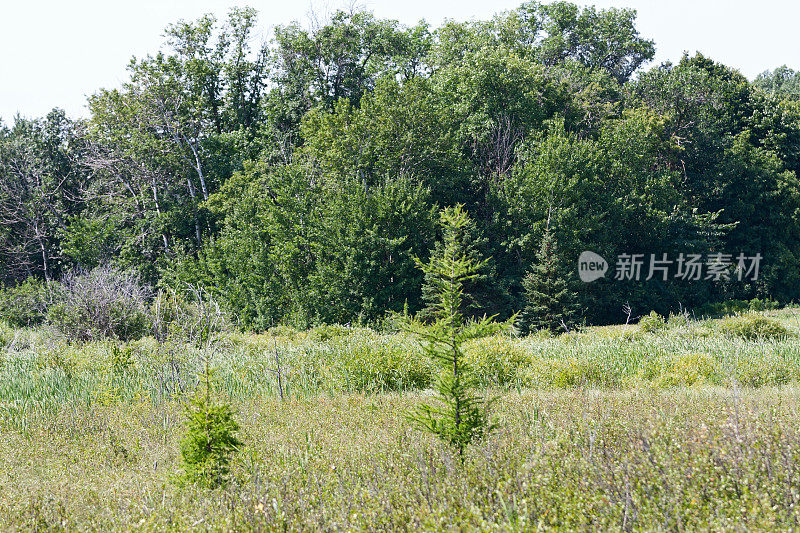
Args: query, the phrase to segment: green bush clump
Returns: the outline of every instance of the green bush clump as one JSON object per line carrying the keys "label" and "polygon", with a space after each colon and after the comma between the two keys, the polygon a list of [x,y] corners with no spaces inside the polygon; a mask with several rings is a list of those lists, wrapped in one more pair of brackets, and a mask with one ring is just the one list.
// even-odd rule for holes
{"label": "green bush clump", "polygon": [[0,322],[0,348],[5,348],[11,345],[14,341],[16,337],[14,330],[5,322]]}
{"label": "green bush clump", "polygon": [[465,362],[471,371],[482,383],[502,385],[513,383],[519,380],[524,369],[530,362],[530,356],[519,341],[503,334],[503,336],[491,336],[473,340],[465,344],[464,350]]}
{"label": "green bush clump", "polygon": [[698,309],[698,315],[703,316],[723,316],[758,311],[777,309],[780,305],[773,300],[756,298],[751,300],[727,300],[723,302],[709,303],[702,306]]}
{"label": "green bush clump", "polygon": [[397,342],[396,338],[384,338],[375,334],[357,333],[336,344],[334,348],[338,356],[341,369],[350,388],[361,391],[374,392],[412,388],[425,388],[432,382],[433,369],[429,360],[416,350],[407,342]]}
{"label": "green bush clump", "polygon": [[718,381],[716,373],[718,366],[716,359],[710,354],[702,352],[690,352],[674,355],[666,359],[652,361],[640,375],[658,387],[669,388],[683,386],[701,385]]}
{"label": "green bush clump", "polygon": [[742,385],[752,387],[772,386],[785,385],[797,379],[798,373],[800,370],[797,365],[777,356],[760,356],[758,357],[751,357],[743,359],[737,363],[734,372],[736,381]]}
{"label": "green bush clump", "polygon": [[796,334],[786,326],[775,320],[758,315],[751,314],[749,315],[741,315],[720,320],[717,325],[718,330],[725,335],[750,340],[779,339],[795,336]]}
{"label": "green bush clump", "polygon": [[80,274],[71,274],[65,277],[61,284],[57,302],[49,308],[46,320],[72,339],[82,341],[111,337],[121,340],[139,339],[148,332],[150,324],[146,302],[148,293],[135,274],[118,270],[110,267],[99,267],[91,271]]}
{"label": "green bush clump", "polygon": [[573,357],[560,357],[558,358],[540,358],[532,361],[525,375],[527,383],[532,386],[550,388],[569,388],[583,386],[607,386],[616,384],[620,381],[617,373],[589,359]]}
{"label": "green bush clump", "polygon": [[13,287],[8,287],[0,290],[0,318],[13,327],[30,327],[42,324],[46,318],[48,309],[52,301],[54,284],[32,278],[28,278],[27,280]]}
{"label": "green bush clump", "polygon": [[153,336],[160,341],[170,340],[179,342],[188,341],[198,341],[202,336],[218,333],[224,330],[227,324],[227,319],[213,301],[208,299],[206,294],[201,289],[193,289],[191,293],[194,299],[190,300],[171,290],[159,291],[149,308],[149,314]]}
{"label": "green bush clump", "polygon": [[280,337],[285,338],[290,340],[294,340],[298,338],[301,333],[296,329],[288,326],[282,325],[278,325],[272,327],[265,332],[267,336],[275,338]]}
{"label": "green bush clump", "polygon": [[351,334],[355,329],[347,326],[336,324],[332,324],[330,325],[320,325],[314,327],[308,331],[308,339],[314,342],[325,342],[340,337],[345,337]]}
{"label": "green bush clump", "polygon": [[640,330],[649,333],[654,333],[666,328],[666,322],[664,317],[652,310],[648,315],[642,317],[638,323]]}

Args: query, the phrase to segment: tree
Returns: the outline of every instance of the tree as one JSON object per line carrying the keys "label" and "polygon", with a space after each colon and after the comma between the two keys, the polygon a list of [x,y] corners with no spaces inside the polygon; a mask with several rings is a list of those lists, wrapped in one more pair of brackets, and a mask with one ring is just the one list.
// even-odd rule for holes
{"label": "tree", "polygon": [[[469,216],[465,216],[464,224],[456,228],[445,228],[443,239],[436,242],[431,254],[431,261],[442,259],[447,254],[447,239],[453,237],[466,259],[478,266],[473,277],[463,282],[462,302],[460,312],[466,317],[472,319],[489,314],[498,315],[505,312],[507,306],[506,295],[502,293],[496,278],[495,266],[491,257],[484,260],[482,250],[488,249],[488,239],[482,236],[481,230]],[[417,315],[421,320],[435,319],[439,298],[439,280],[436,273],[426,271],[422,288],[422,298],[426,307]]]}
{"label": "tree", "polygon": [[194,271],[210,273],[219,298],[249,327],[264,329],[282,320],[304,327],[319,322],[375,322],[391,311],[400,311],[407,302],[413,311],[420,308],[420,288],[422,276],[414,267],[414,256],[426,253],[434,239],[435,212],[428,190],[409,175],[387,176],[368,185],[356,177],[333,178],[318,173],[304,161],[272,170],[267,165],[249,165],[246,172],[234,176],[221,191],[212,197],[211,209],[222,213],[222,228],[219,236],[201,256],[204,260]]}
{"label": "tree", "polygon": [[784,65],[772,71],[768,70],[763,72],[757,76],[753,83],[754,86],[761,89],[767,93],[782,99],[796,100],[800,100],[800,73]]}
{"label": "tree", "polygon": [[409,419],[454,447],[463,461],[465,448],[491,431],[495,427],[487,418],[488,403],[473,392],[477,382],[466,370],[462,345],[468,340],[482,337],[500,330],[506,325],[493,322],[493,317],[484,317],[479,320],[467,321],[461,311],[464,283],[475,278],[482,264],[466,256],[457,237],[469,221],[461,206],[443,210],[440,221],[444,232],[444,250],[441,256],[433,258],[426,264],[418,260],[418,264],[435,288],[437,298],[433,315],[434,319],[431,323],[405,315],[401,319],[401,327],[421,340],[426,353],[439,365],[440,371],[436,383],[438,405],[423,404],[409,414]]}
{"label": "tree", "polygon": [[276,27],[273,58],[277,73],[276,97],[284,104],[287,126],[296,125],[305,112],[319,104],[330,112],[338,100],[345,98],[358,107],[361,97],[374,87],[375,82],[382,77],[399,74],[408,80],[425,71],[424,60],[431,40],[425,23],[412,28],[400,28],[396,21],[376,19],[371,13],[360,11],[340,11],[334,13],[326,23],[314,19],[312,28],[306,29],[297,24]]}
{"label": "tree", "polygon": [[72,217],[83,211],[82,194],[87,176],[81,164],[83,145],[80,131],[81,125],[68,119],[63,111],[55,109],[45,119],[29,120],[18,118],[11,129],[0,128],[0,261],[4,266],[0,281],[14,283],[33,275],[50,279],[57,275],[67,261],[60,252],[60,240]]}
{"label": "tree", "polygon": [[626,82],[641,65],[654,57],[655,42],[641,37],[635,26],[636,14],[634,10],[613,8],[599,11],[593,7],[582,8],[573,3],[561,1],[546,4],[536,1],[529,1],[512,11],[498,15],[491,22],[447,23],[438,32],[439,41],[435,49],[436,64],[443,65],[484,47],[505,48],[517,55],[548,67],[562,66],[574,62],[594,70],[604,70],[621,84]]}
{"label": "tree", "polygon": [[[131,77],[120,89],[100,91],[89,99],[92,116],[90,131],[94,149],[87,162],[100,177],[97,195],[106,198],[113,197],[113,207],[97,202],[94,217],[113,220],[121,205],[127,210],[119,224],[120,248],[130,248],[131,254],[154,261],[156,257],[184,248],[195,252],[203,247],[208,234],[214,233],[214,222],[203,205],[245,160],[256,157],[262,92],[267,68],[265,48],[252,54],[250,43],[256,15],[252,9],[231,9],[227,23],[218,28],[213,16],[207,15],[192,23],[180,22],[167,28],[166,50],[139,60],[134,58],[128,68]],[[135,225],[135,229],[126,231],[128,225]],[[126,233],[134,234],[131,243]]]}
{"label": "tree", "polygon": [[579,314],[575,293],[564,267],[563,261],[559,254],[555,232],[548,227],[544,235],[537,257],[536,263],[523,281],[526,304],[517,321],[517,329],[523,334],[528,334],[538,329],[545,329],[552,332],[569,331],[578,320]]}

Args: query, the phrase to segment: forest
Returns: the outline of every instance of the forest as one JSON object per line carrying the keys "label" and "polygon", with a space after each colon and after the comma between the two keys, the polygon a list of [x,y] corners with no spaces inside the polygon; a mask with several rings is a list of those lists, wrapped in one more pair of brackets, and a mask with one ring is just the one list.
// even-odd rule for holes
{"label": "forest", "polygon": [[[417,264],[443,254],[440,210],[457,206],[469,216],[458,237],[466,254],[482,265],[463,290],[470,316],[522,317],[521,328],[569,329],[571,324],[611,324],[654,311],[664,315],[734,300],[789,304],[800,297],[800,74],[787,67],[768,70],[753,80],[703,54],[687,54],[677,63],[651,64],[657,43],[638,33],[634,10],[582,8],[568,2],[532,2],[488,20],[405,26],[362,10],[340,11],[315,23],[278,25],[264,43],[254,38],[263,23],[254,9],[234,8],[221,21],[210,15],[168,26],[161,50],[130,61],[127,80],[117,88],[98,88],[88,99],[88,118],[73,119],[57,108],[45,116],[0,124],[0,281],[4,316],[36,299],[45,285],[100,267],[131,273],[148,288],[204,287],[244,331],[263,331],[278,324],[302,328],[323,324],[380,325],[390,313],[431,310],[431,282]],[[608,259],[627,254],[679,256],[725,254],[763,257],[757,277],[743,279],[732,272],[690,280],[668,275],[616,280],[612,272],[593,283],[581,283],[576,267],[580,253],[588,250]]]}

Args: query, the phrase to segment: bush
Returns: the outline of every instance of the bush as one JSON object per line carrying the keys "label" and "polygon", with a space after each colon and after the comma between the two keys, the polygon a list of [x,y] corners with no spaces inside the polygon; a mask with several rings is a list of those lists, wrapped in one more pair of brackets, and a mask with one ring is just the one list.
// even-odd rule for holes
{"label": "bush", "polygon": [[697,385],[713,383],[718,364],[713,355],[702,352],[692,352],[675,355],[669,358],[665,365],[661,368],[656,367],[651,369],[656,371],[651,373],[650,378],[657,386],[666,388]]}
{"label": "bush", "polygon": [[18,285],[0,290],[0,317],[12,327],[30,327],[42,324],[46,317],[48,308],[52,302],[53,290],[52,284],[29,277],[25,282]]}
{"label": "bush", "polygon": [[488,384],[504,385],[516,382],[520,377],[521,370],[529,364],[531,358],[520,341],[511,338],[507,335],[486,337],[473,340],[466,344],[464,349],[465,361],[473,374],[483,383]]}
{"label": "bush", "polygon": [[224,403],[214,403],[205,394],[197,394],[187,409],[187,432],[181,443],[181,451],[184,468],[183,474],[186,481],[210,488],[217,487],[225,483],[229,470],[230,457],[243,445],[236,436],[239,429],[229,405]]}
{"label": "bush", "polygon": [[619,378],[611,369],[605,368],[593,361],[586,359],[574,357],[565,357],[563,358],[541,358],[533,361],[526,373],[526,377],[530,386],[550,388],[567,388],[593,386],[606,386],[616,384]]}
{"label": "bush", "polygon": [[294,328],[288,326],[282,325],[278,325],[272,327],[264,333],[269,337],[274,338],[284,338],[288,340],[296,340],[300,336],[300,332]]}
{"label": "bush", "polygon": [[784,385],[789,383],[797,378],[799,369],[796,365],[776,356],[765,355],[758,357],[752,357],[741,360],[736,366],[735,371],[735,378],[741,385],[753,387]]}
{"label": "bush", "polygon": [[152,335],[161,342],[168,340],[184,342],[202,343],[204,338],[224,330],[227,324],[227,320],[213,299],[200,289],[193,288],[189,291],[194,300],[188,300],[181,295],[171,290],[160,290],[149,307]]}
{"label": "bush", "polygon": [[663,317],[654,311],[651,311],[651,313],[641,318],[638,323],[640,330],[649,333],[654,333],[665,328],[667,323]]}
{"label": "bush", "polygon": [[775,309],[779,307],[778,303],[772,300],[763,300],[757,298],[750,300],[727,300],[723,302],[711,303],[706,304],[700,307],[698,311],[698,315],[703,316],[722,316],[748,312],[753,311],[759,311]]}
{"label": "bush", "polygon": [[111,267],[98,267],[91,271],[80,274],[69,274],[62,280],[57,303],[51,306],[47,315],[47,320],[71,339],[83,341],[107,337],[112,337],[122,340],[139,339],[148,331],[149,322],[146,304],[148,290],[140,284],[139,279],[134,273],[121,271]]}
{"label": "bush", "polygon": [[336,324],[327,325],[323,324],[323,325],[316,326],[308,331],[308,339],[314,342],[325,342],[340,337],[346,337],[356,330],[356,328],[351,328],[347,326]]}
{"label": "bush", "polygon": [[780,339],[795,336],[795,333],[778,321],[757,315],[743,315],[720,320],[717,326],[720,332],[731,337],[737,337],[749,340]]}
{"label": "bush", "polygon": [[362,332],[357,332],[332,344],[340,366],[350,387],[360,391],[375,392],[427,387],[431,382],[434,372],[430,361],[409,342],[398,342],[398,337],[389,337],[379,336],[366,330]]}

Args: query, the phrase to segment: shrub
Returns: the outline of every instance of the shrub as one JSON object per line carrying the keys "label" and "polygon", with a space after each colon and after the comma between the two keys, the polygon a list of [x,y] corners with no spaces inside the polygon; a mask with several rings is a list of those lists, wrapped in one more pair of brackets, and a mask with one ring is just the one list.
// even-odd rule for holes
{"label": "shrub", "polygon": [[296,329],[288,326],[282,325],[278,325],[272,327],[266,331],[266,335],[273,338],[284,338],[290,340],[296,340],[301,333]]}
{"label": "shrub", "polygon": [[208,395],[198,394],[192,401],[187,409],[187,432],[181,443],[181,451],[184,467],[184,480],[211,488],[223,485],[229,472],[230,457],[242,444],[235,435],[239,429],[229,405],[222,403],[218,404],[211,401]]}
{"label": "shrub", "polygon": [[604,386],[613,385],[618,382],[618,376],[608,368],[604,368],[588,359],[573,357],[565,357],[563,358],[541,358],[532,362],[526,373],[526,379],[531,386],[550,388],[569,388],[583,386]]}
{"label": "shrub", "polygon": [[554,333],[568,331],[578,322],[579,307],[576,303],[577,295],[561,256],[555,235],[548,227],[536,257],[536,263],[522,281],[525,292],[526,305],[520,314],[516,327],[521,334],[527,334],[538,329],[546,329]]}
{"label": "shrub", "polygon": [[335,338],[347,336],[355,329],[342,325],[336,324],[330,325],[320,325],[315,327],[308,331],[308,339],[314,342],[325,342]]}
{"label": "shrub", "polygon": [[48,308],[52,302],[53,284],[32,278],[28,278],[25,282],[18,285],[0,290],[0,317],[13,327],[27,327],[36,326],[44,322]]}
{"label": "shrub", "polygon": [[227,321],[215,301],[201,289],[192,286],[189,291],[193,300],[188,300],[180,294],[170,290],[160,290],[150,306],[149,311],[153,336],[160,341],[170,340],[175,341],[201,343],[203,337],[221,332],[225,329]]}
{"label": "shrub", "polygon": [[398,342],[399,336],[391,337],[379,336],[373,333],[356,333],[333,346],[349,386],[361,391],[376,392],[409,388],[423,388],[429,386],[434,372],[429,359],[426,358],[408,342]]}
{"label": "shrub", "polygon": [[15,332],[4,322],[0,322],[0,348],[4,348],[9,347],[13,344],[16,338]]}
{"label": "shrub", "polygon": [[789,362],[780,357],[763,355],[763,356],[746,358],[738,362],[734,371],[735,377],[738,382],[743,385],[752,387],[756,387],[776,385],[784,385],[796,379],[798,375],[798,366]]}
{"label": "shrub", "polygon": [[715,373],[718,365],[716,360],[711,354],[700,352],[691,352],[675,355],[670,358],[665,368],[657,375],[653,376],[653,382],[659,387],[672,387],[696,385],[713,382]]}
{"label": "shrub", "polygon": [[737,337],[749,340],[764,339],[778,339],[795,336],[794,332],[778,321],[757,315],[743,315],[720,320],[717,325],[719,331],[726,335],[733,337]]}
{"label": "shrub", "polygon": [[666,327],[666,322],[663,317],[654,311],[651,311],[651,313],[641,318],[638,323],[640,330],[649,333],[654,333],[663,329]]}
{"label": "shrub", "polygon": [[721,316],[730,315],[752,311],[759,311],[775,309],[779,307],[778,303],[772,300],[755,298],[751,300],[737,300],[733,299],[722,302],[710,303],[704,305],[699,308],[698,313],[701,316]]}
{"label": "shrub", "polygon": [[511,324],[496,324],[491,317],[476,321],[466,321],[461,311],[464,283],[474,278],[485,264],[469,258],[458,239],[459,233],[470,221],[460,206],[444,209],[441,215],[444,243],[441,256],[433,258],[426,264],[417,259],[418,265],[425,273],[431,285],[432,316],[427,320],[405,316],[402,328],[422,341],[424,350],[440,368],[435,385],[438,405],[422,404],[408,414],[408,418],[422,428],[434,434],[455,448],[463,463],[465,447],[495,429],[487,415],[489,403],[479,396],[475,390],[477,383],[468,371],[463,351],[466,342],[508,328]]}
{"label": "shrub", "polygon": [[147,331],[149,324],[146,302],[148,290],[140,284],[138,277],[134,273],[121,271],[111,267],[99,267],[85,273],[67,275],[62,281],[59,293],[58,302],[50,307],[46,319],[70,338],[83,341],[106,337],[112,337],[122,340],[141,338]]}
{"label": "shrub", "polygon": [[484,383],[502,385],[513,383],[518,380],[522,369],[530,363],[530,357],[521,342],[505,335],[503,336],[491,336],[473,340],[467,343],[464,350],[465,360],[471,371]]}

